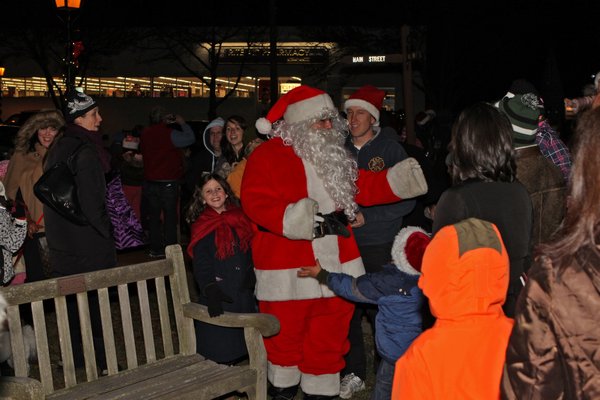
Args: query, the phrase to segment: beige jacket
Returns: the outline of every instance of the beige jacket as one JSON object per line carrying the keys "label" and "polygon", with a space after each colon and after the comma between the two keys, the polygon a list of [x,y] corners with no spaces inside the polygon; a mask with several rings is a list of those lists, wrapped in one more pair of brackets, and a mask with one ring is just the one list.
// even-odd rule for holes
{"label": "beige jacket", "polygon": [[[6,190],[6,197],[15,201],[18,190],[20,189],[24,201],[29,211],[31,219],[36,223],[42,216],[42,220],[38,223],[43,226],[43,205],[36,197],[33,190],[34,185],[43,173],[43,160],[47,150],[41,144],[36,143],[34,152],[22,153],[14,153],[10,160],[6,175],[3,182]],[[41,228],[40,233],[45,229]]]}

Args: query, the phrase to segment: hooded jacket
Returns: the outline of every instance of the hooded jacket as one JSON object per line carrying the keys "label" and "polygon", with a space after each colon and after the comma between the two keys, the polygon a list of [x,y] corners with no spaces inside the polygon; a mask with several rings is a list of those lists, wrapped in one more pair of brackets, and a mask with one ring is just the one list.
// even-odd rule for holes
{"label": "hooded jacket", "polygon": [[211,159],[211,171],[212,173],[215,169],[216,162],[219,155],[215,154],[215,150],[210,141],[210,128],[217,126],[224,127],[225,123],[224,118],[218,117],[210,122],[206,127],[203,133],[203,142],[205,147],[212,156]]}
{"label": "hooded jacket", "polygon": [[500,395],[500,383],[507,344],[513,324],[512,320],[504,315],[502,308],[509,280],[509,261],[506,250],[498,230],[492,223],[473,218],[469,218],[458,223],[444,227],[436,234],[425,251],[419,286],[429,299],[431,311],[437,320],[434,326],[419,336],[396,364],[393,386],[392,399],[462,399],[498,399]]}

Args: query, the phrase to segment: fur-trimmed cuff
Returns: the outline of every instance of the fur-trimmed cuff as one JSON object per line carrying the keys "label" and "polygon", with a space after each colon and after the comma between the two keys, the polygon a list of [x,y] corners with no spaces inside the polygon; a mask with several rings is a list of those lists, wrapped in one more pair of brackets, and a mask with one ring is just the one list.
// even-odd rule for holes
{"label": "fur-trimmed cuff", "polygon": [[420,165],[416,159],[410,157],[396,164],[388,170],[387,179],[394,194],[398,196],[401,199],[410,199],[427,193],[428,187]]}
{"label": "fur-trimmed cuff", "polygon": [[314,230],[315,216],[318,211],[318,204],[315,200],[308,198],[304,198],[296,202],[291,204],[286,208],[283,219],[283,235],[288,238],[294,240],[312,240],[314,236]]}

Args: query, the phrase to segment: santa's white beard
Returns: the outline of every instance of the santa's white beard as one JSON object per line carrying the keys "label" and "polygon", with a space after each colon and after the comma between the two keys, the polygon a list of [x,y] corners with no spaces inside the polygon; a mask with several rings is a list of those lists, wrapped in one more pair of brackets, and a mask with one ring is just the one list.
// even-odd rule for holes
{"label": "santa's white beard", "polygon": [[343,210],[350,220],[354,220],[357,206],[354,200],[356,192],[357,165],[355,160],[344,146],[345,134],[335,129],[322,129],[307,128],[303,129],[290,129],[288,138],[295,152],[299,157],[308,162],[314,167],[317,174],[323,182],[325,189],[334,202],[337,208]]}

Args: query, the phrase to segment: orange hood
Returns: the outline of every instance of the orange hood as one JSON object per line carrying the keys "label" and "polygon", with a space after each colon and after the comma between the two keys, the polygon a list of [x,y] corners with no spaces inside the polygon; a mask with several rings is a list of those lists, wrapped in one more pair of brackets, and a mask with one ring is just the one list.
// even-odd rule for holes
{"label": "orange hood", "polygon": [[474,218],[469,218],[458,223],[444,227],[432,239],[424,254],[421,277],[418,285],[429,299],[431,312],[439,320],[460,320],[474,316],[495,315],[503,315],[502,306],[505,300],[509,281],[509,259],[499,232],[494,224]]}

